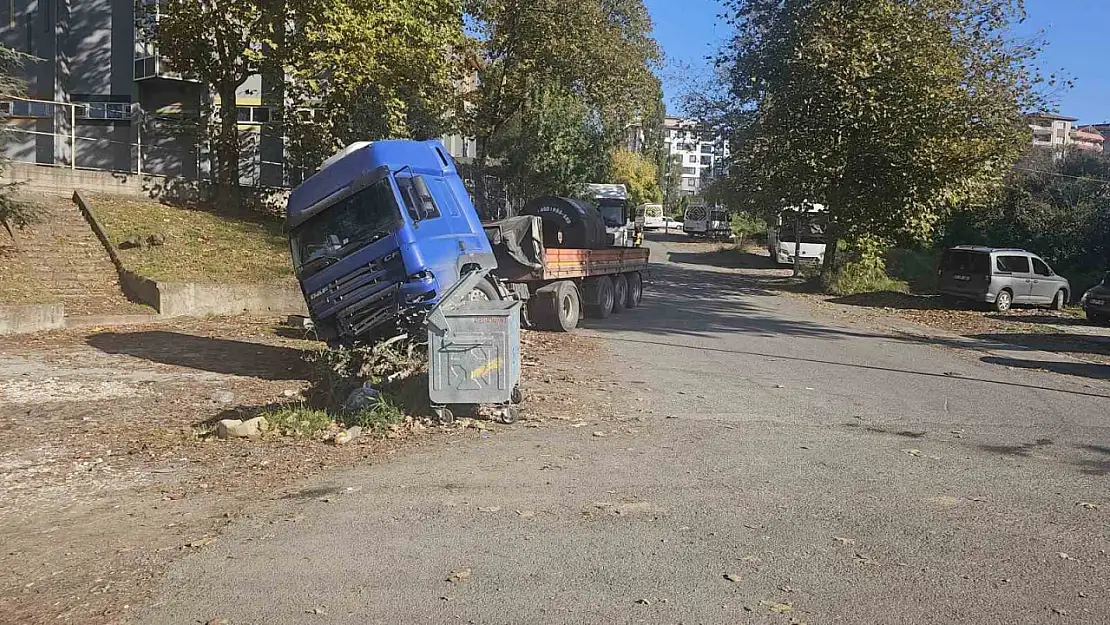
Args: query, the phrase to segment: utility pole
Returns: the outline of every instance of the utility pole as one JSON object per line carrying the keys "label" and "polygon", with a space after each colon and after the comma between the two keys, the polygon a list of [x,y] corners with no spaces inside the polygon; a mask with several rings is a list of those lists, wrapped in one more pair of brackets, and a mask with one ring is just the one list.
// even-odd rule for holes
{"label": "utility pole", "polygon": [[801,211],[796,211],[795,216],[794,226],[795,249],[793,261],[793,277],[797,278],[801,276],[800,266],[801,244],[801,221],[802,215]]}

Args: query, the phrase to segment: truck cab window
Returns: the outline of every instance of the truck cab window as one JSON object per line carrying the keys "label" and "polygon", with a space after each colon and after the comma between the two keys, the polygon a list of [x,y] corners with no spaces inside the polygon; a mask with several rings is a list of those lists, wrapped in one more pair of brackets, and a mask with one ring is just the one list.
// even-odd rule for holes
{"label": "truck cab window", "polygon": [[440,211],[424,179],[418,175],[411,177],[397,177],[396,181],[399,188],[407,210],[414,223],[440,217]]}

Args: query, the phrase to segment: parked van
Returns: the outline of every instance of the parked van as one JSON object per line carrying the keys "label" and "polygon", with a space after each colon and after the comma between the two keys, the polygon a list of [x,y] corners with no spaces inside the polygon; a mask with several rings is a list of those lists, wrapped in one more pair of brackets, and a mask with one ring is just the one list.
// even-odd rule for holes
{"label": "parked van", "polygon": [[1070,283],[1052,270],[1046,262],[1036,255],[1021,249],[995,248],[976,246],[958,246],[945,251],[938,273],[940,294],[949,298],[990,304],[998,312],[1008,311],[1013,304],[1050,305],[1053,309],[1061,310],[1069,300],[1071,293]]}

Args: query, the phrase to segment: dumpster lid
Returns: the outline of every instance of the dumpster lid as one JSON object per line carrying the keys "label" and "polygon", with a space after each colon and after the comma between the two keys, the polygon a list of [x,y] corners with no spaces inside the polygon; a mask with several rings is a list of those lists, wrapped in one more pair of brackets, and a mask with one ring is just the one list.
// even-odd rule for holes
{"label": "dumpster lid", "polygon": [[489,272],[489,268],[482,268],[468,273],[462,277],[445,292],[436,305],[427,315],[427,324],[439,332],[445,332],[450,329],[443,311],[454,308],[467,299],[470,293],[474,288]]}

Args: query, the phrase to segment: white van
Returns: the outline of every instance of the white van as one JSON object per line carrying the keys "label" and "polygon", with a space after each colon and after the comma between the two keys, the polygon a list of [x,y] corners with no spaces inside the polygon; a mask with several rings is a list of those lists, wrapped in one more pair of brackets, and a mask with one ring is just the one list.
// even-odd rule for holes
{"label": "white van", "polygon": [[649,203],[641,205],[640,209],[643,209],[644,218],[643,227],[646,229],[658,229],[663,228],[667,225],[664,213],[664,208],[662,204],[655,204]]}

